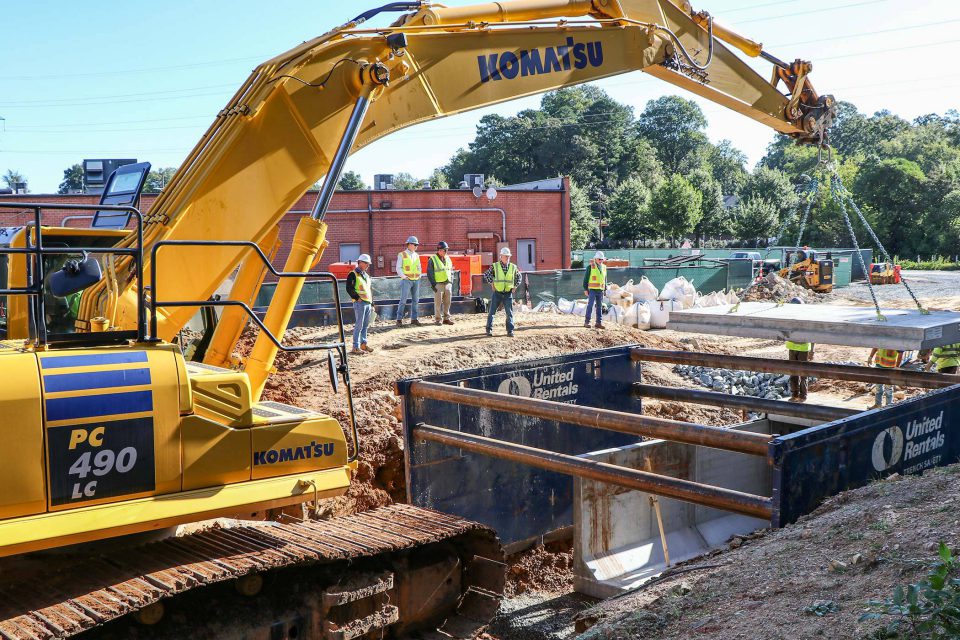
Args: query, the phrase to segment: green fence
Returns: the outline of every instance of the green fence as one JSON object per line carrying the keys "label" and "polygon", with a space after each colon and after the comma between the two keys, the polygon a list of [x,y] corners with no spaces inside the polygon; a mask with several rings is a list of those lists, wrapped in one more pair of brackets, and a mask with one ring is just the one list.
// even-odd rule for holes
{"label": "green fence", "polygon": [[[313,305],[333,302],[333,296],[332,283],[328,280],[312,280],[305,283],[297,302],[298,305]],[[397,276],[371,278],[371,289],[375,301],[390,300],[399,300],[401,283],[403,279]],[[276,287],[276,283],[264,283],[255,300],[254,307],[265,307],[269,305]],[[428,279],[423,277],[420,284],[420,298],[433,298]],[[341,304],[346,304],[352,302],[346,291],[346,280],[338,280]],[[453,286],[454,295],[459,295],[460,287],[460,271],[454,271],[451,279]]]}
{"label": "green fence", "polygon": [[[645,260],[656,259],[663,259],[681,256],[699,255],[709,259],[727,259],[733,252],[744,251],[759,252],[764,259],[775,259],[783,262],[787,251],[797,249],[792,247],[763,248],[693,249],[617,249],[603,250],[607,259],[628,260],[631,267],[645,266]],[[816,252],[830,252],[835,262],[834,286],[841,287],[847,286],[853,281],[864,280],[865,276],[853,248],[815,248]],[[588,259],[593,256],[594,250],[572,251],[572,260],[583,260],[584,256]],[[873,256],[873,249],[861,249],[861,253],[868,268]],[[737,284],[731,283],[735,288],[745,286],[741,284],[742,270],[738,268],[734,277]],[[693,255],[692,251],[700,251]]]}
{"label": "green fence", "polygon": [[[662,289],[667,282],[677,277],[682,276],[691,281],[698,291],[709,293],[729,288],[730,265],[724,264],[666,267],[635,267],[609,268],[607,274],[608,282],[624,286],[630,279],[636,284],[645,275],[658,289]],[[540,302],[556,302],[559,298],[574,299],[583,298],[583,269],[526,272],[521,286],[515,293],[515,298],[523,300],[529,296],[531,304],[535,305]],[[489,299],[491,291],[490,285],[483,283],[480,276],[474,276],[473,286],[475,296]],[[738,279],[748,284],[752,276],[739,274]]]}

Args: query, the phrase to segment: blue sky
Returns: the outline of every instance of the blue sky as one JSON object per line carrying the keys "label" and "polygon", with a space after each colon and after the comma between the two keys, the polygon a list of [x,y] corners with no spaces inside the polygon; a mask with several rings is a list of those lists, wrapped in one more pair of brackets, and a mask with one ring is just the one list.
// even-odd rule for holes
{"label": "blue sky", "polygon": [[[135,157],[158,166],[177,166],[256,64],[386,1],[361,2],[254,0],[146,3],[113,0],[86,4],[51,0],[19,4],[4,14],[0,80],[0,173],[13,168],[25,174],[34,193],[55,192],[65,168],[87,157]],[[767,50],[785,61],[800,57],[814,61],[813,81],[818,90],[855,103],[864,113],[886,108],[906,118],[960,107],[960,72],[947,65],[960,55],[960,14],[950,0],[704,0],[693,5],[766,46]],[[358,171],[369,184],[374,173],[408,172],[422,178],[471,141],[478,118],[487,113],[511,114],[540,103],[537,96],[428,123],[399,132],[354,154],[346,169]],[[710,122],[708,133],[715,142],[726,137],[747,154],[751,167],[762,155],[773,134],[768,128],[698,98]],[[635,73],[597,82],[616,99],[631,104],[638,114],[648,100],[682,91],[646,75]],[[770,66],[759,61],[755,67],[767,76]],[[448,5],[471,4],[460,0],[445,0]]]}

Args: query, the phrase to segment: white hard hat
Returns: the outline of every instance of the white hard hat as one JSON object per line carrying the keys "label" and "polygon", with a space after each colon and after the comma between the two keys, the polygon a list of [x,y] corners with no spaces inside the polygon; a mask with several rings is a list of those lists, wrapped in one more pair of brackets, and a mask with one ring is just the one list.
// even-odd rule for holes
{"label": "white hard hat", "polygon": [[412,235],[407,238],[406,243],[407,244],[413,244],[418,245],[420,244],[418,238]]}
{"label": "white hard hat", "polygon": [[370,257],[369,254],[364,253],[360,255],[357,259],[358,262],[365,262],[369,264],[372,262]]}
{"label": "white hard hat", "polygon": [[605,260],[605,256],[603,252],[601,251],[597,251],[594,256],[595,261],[596,260]]}
{"label": "white hard hat", "polygon": [[499,253],[502,256],[509,256],[507,257],[513,256],[509,247],[502,247]]}

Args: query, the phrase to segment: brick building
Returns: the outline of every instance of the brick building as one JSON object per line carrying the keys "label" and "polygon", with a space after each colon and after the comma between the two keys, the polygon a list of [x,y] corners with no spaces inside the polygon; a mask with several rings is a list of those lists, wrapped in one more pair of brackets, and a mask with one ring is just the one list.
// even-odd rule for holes
{"label": "brick building", "polygon": [[[485,195],[477,197],[468,189],[340,191],[334,195],[327,216],[329,245],[318,268],[324,271],[330,263],[353,260],[361,253],[369,253],[373,260],[372,270],[375,275],[393,275],[397,255],[409,235],[416,235],[421,241],[421,252],[432,252],[440,239],[449,242],[453,253],[481,253],[487,265],[501,246],[509,246],[522,270],[567,269],[570,263],[569,217],[570,213],[569,178],[502,187],[493,201]],[[308,214],[317,197],[316,190],[305,193],[281,222],[281,245],[276,264],[282,267],[299,218]],[[0,201],[86,203],[96,203],[99,196],[26,194],[22,195],[0,195]],[[23,224],[29,216],[0,212],[0,226]],[[45,224],[55,225],[70,212],[50,212],[44,215]],[[148,212],[156,198],[154,194],[143,194],[140,211]],[[86,221],[74,220],[69,226],[85,226]]]}

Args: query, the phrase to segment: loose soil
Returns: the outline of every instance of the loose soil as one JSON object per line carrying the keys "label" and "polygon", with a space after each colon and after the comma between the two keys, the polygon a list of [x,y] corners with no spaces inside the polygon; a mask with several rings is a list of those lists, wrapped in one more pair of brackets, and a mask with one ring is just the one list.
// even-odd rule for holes
{"label": "loose soil", "polygon": [[[957,545],[958,522],[954,518],[960,469],[952,468],[894,482],[886,482],[835,497],[797,525],[748,540],[734,550],[683,565],[684,573],[661,581],[628,597],[615,599],[583,615],[584,622],[597,623],[587,635],[605,638],[754,638],[859,637],[870,626],[856,622],[867,599],[887,595],[897,583],[916,579],[923,572],[919,561],[936,555],[931,546],[941,539]],[[400,402],[394,391],[394,381],[455,370],[633,343],[656,348],[783,358],[786,354],[782,341],[639,330],[617,325],[601,330],[583,328],[580,317],[554,314],[517,314],[516,338],[506,338],[499,315],[494,338],[484,336],[484,316],[459,316],[454,326],[435,326],[429,318],[422,327],[395,328],[392,322],[376,323],[370,330],[371,354],[349,357],[360,443],[360,466],[350,489],[345,496],[323,501],[320,516],[346,515],[406,499]],[[592,602],[572,592],[572,553],[568,541],[529,549],[511,558],[504,613],[491,627],[489,638],[565,638],[574,636],[573,617]],[[325,359],[312,352],[282,353],[264,394],[265,398],[321,411],[348,425],[345,393],[331,390]],[[733,425],[745,419],[741,411],[673,402],[645,400],[644,414],[716,425]],[[811,384],[810,403],[866,408],[874,402],[870,384],[821,380]],[[644,382],[681,387],[700,388],[672,371],[672,365],[655,363],[644,366]],[[869,349],[817,345],[815,360],[865,362]],[[839,304],[870,304],[867,288],[859,284],[812,301]],[[293,345],[336,338],[333,329],[301,328],[288,331],[284,341]],[[923,303],[931,308],[960,308],[960,298],[941,289]],[[836,602],[840,610],[822,617],[805,614],[804,609],[819,600]],[[883,297],[884,306],[910,306],[910,299],[890,290]],[[840,573],[830,568],[832,560],[847,565]],[[241,354],[251,345],[248,336],[241,345]],[[899,399],[921,392],[909,389]]]}

